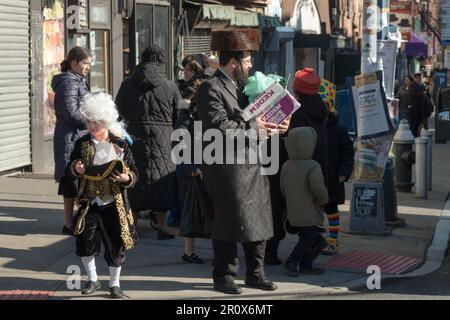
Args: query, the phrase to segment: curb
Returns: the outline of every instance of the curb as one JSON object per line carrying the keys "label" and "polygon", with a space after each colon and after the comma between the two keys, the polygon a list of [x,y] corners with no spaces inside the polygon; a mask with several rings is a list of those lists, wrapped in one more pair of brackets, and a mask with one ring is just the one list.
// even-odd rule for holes
{"label": "curb", "polygon": [[428,248],[424,260],[425,262],[418,268],[402,275],[388,275],[382,276],[382,279],[397,279],[417,277],[428,275],[438,270],[442,265],[445,259],[447,250],[449,246],[450,232],[450,192],[448,193],[444,207],[441,211],[440,217],[437,223],[431,244]]}
{"label": "curb", "polygon": [[[381,280],[394,281],[400,279],[418,277],[424,276],[432,273],[440,269],[445,259],[447,250],[449,246],[450,234],[450,193],[449,191],[444,207],[441,211],[440,217],[435,229],[431,245],[428,247],[424,261],[425,261],[420,267],[402,275],[382,275]],[[343,295],[352,291],[366,288],[367,275],[360,278],[346,281],[332,286],[336,289],[338,288],[343,292],[329,292],[333,294]],[[310,294],[315,295],[324,296],[324,292],[319,292],[290,292],[286,294],[286,296]]]}

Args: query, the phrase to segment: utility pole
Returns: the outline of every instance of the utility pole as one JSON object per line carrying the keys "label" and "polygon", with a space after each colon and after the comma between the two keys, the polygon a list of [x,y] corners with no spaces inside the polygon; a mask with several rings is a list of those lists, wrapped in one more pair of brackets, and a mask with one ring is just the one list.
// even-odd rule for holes
{"label": "utility pole", "polygon": [[377,68],[377,34],[378,14],[379,8],[378,10],[377,0],[363,0],[363,30],[361,64],[361,72],[362,74],[371,72],[375,72]]}
{"label": "utility pole", "polygon": [[385,40],[386,37],[388,33],[389,23],[390,0],[377,0],[378,2],[378,6],[380,9],[381,17],[377,18],[380,19],[381,23],[381,30],[378,34],[378,40]]}
{"label": "utility pole", "polygon": [[[353,181],[352,188],[351,213],[348,233],[388,235],[393,231],[385,226],[384,191],[383,177],[375,178],[373,174],[359,174],[365,178],[357,178]],[[367,125],[364,120],[358,121],[364,118],[363,108],[367,109],[368,106],[367,101],[371,101],[375,95],[370,96],[372,90],[360,91],[365,89],[362,86],[371,85],[380,81],[375,74],[378,68],[377,61],[377,53],[378,45],[377,43],[378,27],[381,23],[379,14],[380,10],[378,4],[378,0],[363,0],[363,33],[361,53],[361,76],[355,77],[355,83],[358,83],[358,98],[354,100],[358,122],[358,132],[364,132]],[[378,165],[377,153],[375,149],[369,147],[364,144],[363,140],[370,142],[371,138],[364,139],[361,135],[358,139],[356,154],[357,160],[356,170],[363,172],[368,172]]]}

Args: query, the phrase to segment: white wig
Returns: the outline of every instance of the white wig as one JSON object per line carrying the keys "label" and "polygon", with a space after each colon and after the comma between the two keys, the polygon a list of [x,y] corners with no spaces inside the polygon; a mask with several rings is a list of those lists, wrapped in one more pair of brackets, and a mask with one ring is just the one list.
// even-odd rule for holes
{"label": "white wig", "polygon": [[89,94],[84,97],[81,104],[81,112],[84,117],[86,121],[102,123],[105,127],[115,135],[122,138],[124,137],[125,127],[124,123],[118,121],[119,115],[114,101],[111,95],[104,93],[96,93],[94,94]]}

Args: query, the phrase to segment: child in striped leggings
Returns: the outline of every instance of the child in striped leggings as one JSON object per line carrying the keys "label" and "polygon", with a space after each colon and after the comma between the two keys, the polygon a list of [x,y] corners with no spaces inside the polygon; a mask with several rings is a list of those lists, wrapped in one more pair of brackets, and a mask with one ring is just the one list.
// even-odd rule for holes
{"label": "child in striped leggings", "polygon": [[330,200],[325,209],[329,223],[328,236],[327,240],[328,244],[322,251],[322,254],[333,255],[338,254],[338,239],[340,224],[340,217],[338,205],[345,203],[345,188],[344,184],[350,177],[352,173],[353,167],[354,150],[353,145],[346,128],[338,123],[337,111],[331,111],[327,122],[328,136],[328,191]]}
{"label": "child in striped leggings", "polygon": [[327,240],[328,244],[322,251],[322,254],[333,255],[338,253],[338,239],[340,224],[340,217],[338,205],[345,203],[345,193],[344,182],[350,178],[353,168],[354,148],[346,127],[339,124],[337,110],[335,109],[336,101],[336,85],[323,78],[319,90],[319,94],[329,110],[329,114],[327,122],[328,158],[328,171],[327,184],[329,196],[329,202],[325,209],[329,223],[328,236]]}

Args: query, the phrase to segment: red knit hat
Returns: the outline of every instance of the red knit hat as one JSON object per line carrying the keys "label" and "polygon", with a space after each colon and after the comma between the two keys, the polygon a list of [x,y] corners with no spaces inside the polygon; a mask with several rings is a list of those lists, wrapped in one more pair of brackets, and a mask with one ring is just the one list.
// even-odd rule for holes
{"label": "red knit hat", "polygon": [[305,68],[302,70],[297,71],[295,75],[294,88],[296,92],[305,94],[309,95],[313,95],[317,94],[321,83],[321,78],[314,73],[314,69],[310,68]]}

